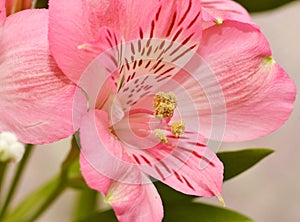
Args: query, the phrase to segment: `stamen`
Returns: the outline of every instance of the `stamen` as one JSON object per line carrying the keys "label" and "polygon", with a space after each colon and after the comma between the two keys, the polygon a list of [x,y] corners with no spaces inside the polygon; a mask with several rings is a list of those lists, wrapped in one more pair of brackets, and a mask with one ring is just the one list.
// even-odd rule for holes
{"label": "stamen", "polygon": [[159,129],[155,129],[154,132],[156,137],[163,143],[167,143],[168,141],[166,136],[163,131]]}
{"label": "stamen", "polygon": [[175,122],[171,124],[171,130],[172,134],[176,137],[178,137],[184,133],[185,127],[185,121],[181,121],[179,122]]}
{"label": "stamen", "polygon": [[177,105],[177,99],[174,93],[172,92],[167,93],[159,92],[154,97],[154,114],[157,118],[161,119],[162,118],[167,118],[172,116],[175,109]]}

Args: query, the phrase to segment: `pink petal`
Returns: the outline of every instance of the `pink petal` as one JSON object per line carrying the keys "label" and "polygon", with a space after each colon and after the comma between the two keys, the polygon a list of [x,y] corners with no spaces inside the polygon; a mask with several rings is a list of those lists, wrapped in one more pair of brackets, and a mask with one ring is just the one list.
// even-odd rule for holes
{"label": "pink petal", "polygon": [[121,145],[108,130],[108,123],[107,114],[102,111],[91,111],[83,118],[80,131],[81,153],[80,163],[81,167],[81,171],[87,183],[90,187],[103,193],[106,195],[106,201],[112,204],[119,221],[161,221],[163,214],[163,210],[161,200],[154,186],[149,179],[144,176],[136,166],[129,158],[128,154],[125,153]]}
{"label": "pink petal", "polygon": [[6,17],[6,12],[5,5],[5,1],[1,0],[3,1],[0,1],[0,37],[1,35],[2,30]]}
{"label": "pink petal", "polygon": [[[155,5],[157,1],[135,1],[134,3],[130,1],[125,2],[121,1],[108,1],[102,0],[85,2],[80,0],[76,0],[72,1],[72,7],[70,7],[70,1],[66,0],[57,1],[53,0],[49,4],[50,15],[49,34],[50,47],[57,62],[60,67],[69,78],[76,82],[78,81],[82,73],[95,56],[90,54],[83,50],[79,50],[78,47],[83,44],[96,41],[98,38],[100,27],[107,26],[122,31],[122,33],[130,32],[133,27],[135,27],[140,17],[145,14],[140,10],[147,10]],[[143,7],[139,7],[142,3]],[[68,7],[68,11],[64,9]]]}
{"label": "pink petal", "polygon": [[139,184],[144,183],[139,178],[131,177],[128,175],[140,175],[140,171],[136,165],[134,164],[129,155],[125,151],[123,145],[116,138],[109,127],[108,116],[106,112],[99,110],[92,110],[87,114],[82,119],[80,130],[80,135],[81,153],[86,161],[98,171],[102,175],[113,180],[119,181],[124,183]]}
{"label": "pink petal", "polygon": [[202,137],[189,131],[188,131],[178,138],[175,137],[166,133],[168,142],[166,144],[157,142],[157,145],[152,148],[136,149],[129,149],[128,152],[132,154],[134,160],[140,167],[143,172],[163,182],[177,190],[184,193],[193,195],[210,197],[215,196],[221,197],[220,193],[221,193],[223,177],[223,166],[221,162],[212,151],[205,146],[204,141]]}
{"label": "pink petal", "polygon": [[224,21],[231,20],[248,23],[252,23],[251,18],[249,14],[245,8],[244,8],[238,3],[234,1],[230,0],[203,0],[202,2],[201,0],[203,13],[202,16],[204,21],[207,22],[212,22],[220,24]]}
{"label": "pink petal", "polygon": [[95,40],[98,36],[97,30],[91,32],[87,16],[83,9],[82,0],[72,0],[74,1],[63,0],[57,1],[53,0],[49,2],[49,40],[50,48],[58,65],[70,80],[77,82],[81,74],[94,57],[85,51],[78,49],[78,46],[90,41]]}
{"label": "pink petal", "polygon": [[85,100],[82,94],[78,96],[77,104],[73,108],[73,99],[76,88],[60,71],[49,52],[47,34],[48,12],[45,10],[27,10],[12,15],[7,18],[1,39],[0,60],[0,68],[1,72],[0,81],[2,85],[0,95],[1,106],[0,110],[1,120],[1,127],[0,131],[11,131],[15,133],[22,142],[36,144],[53,142],[73,134],[76,129],[73,126],[73,117],[77,118],[81,111],[85,109]]}
{"label": "pink petal", "polygon": [[[117,183],[113,185],[112,195],[112,200],[116,196],[120,196],[121,199],[112,202],[113,208],[119,221],[126,222],[140,221],[151,222],[156,222],[162,221],[163,215],[163,206],[159,195],[154,185],[153,185],[149,179],[149,184],[137,185]],[[117,194],[113,193],[116,190]]]}
{"label": "pink petal", "polygon": [[[153,4],[149,7],[145,6],[145,1],[136,1],[131,4],[136,6],[135,15],[137,23],[135,26],[131,26],[129,30],[121,31],[124,37],[125,41],[133,40],[130,46],[127,46],[127,52],[132,52],[131,55],[127,54],[125,56],[129,62],[130,70],[138,76],[140,72],[146,73],[153,73],[158,75],[165,74],[169,74],[171,65],[166,63],[179,63],[181,67],[184,59],[188,60],[189,56],[187,52],[192,53],[198,48],[202,32],[202,28],[199,24],[201,23],[201,3],[197,0],[182,0],[174,1],[164,0]],[[146,9],[143,15],[140,14],[139,8],[144,8]],[[139,64],[137,70],[134,69],[135,63]],[[128,81],[128,75],[124,74],[127,78],[124,79]],[[127,3],[126,7],[131,7],[131,5]],[[128,27],[126,23],[123,26]],[[176,72],[177,70],[172,70],[172,72]],[[130,58],[134,58],[132,62]]]}
{"label": "pink petal", "polygon": [[[118,98],[125,112],[130,108],[132,104],[137,102],[142,96],[151,93],[157,93],[156,89],[161,88],[161,86],[170,80],[192,57],[195,53],[198,43],[194,44],[190,47],[188,45],[180,44],[164,39],[141,39],[124,43],[124,39],[119,32],[107,27],[101,27],[99,33],[99,38],[97,41],[88,43],[81,45],[82,49],[93,55],[98,56],[88,66],[83,73],[78,84],[88,94],[90,106],[103,109],[104,102],[106,102],[109,95],[112,91],[116,94],[118,90]],[[114,89],[109,91],[107,87]]]}
{"label": "pink petal", "polygon": [[80,158],[80,169],[83,176],[86,182],[89,187],[98,191],[101,192],[106,195],[112,182],[113,181],[109,178],[104,176],[95,169],[88,161],[85,157],[84,154],[81,153]]}
{"label": "pink petal", "polygon": [[[131,39],[136,39],[138,36],[140,39],[147,38],[163,38],[172,40],[182,44],[187,44],[184,42],[192,42],[197,43],[201,37],[202,29],[200,25],[201,21],[201,5],[200,1],[194,0],[181,0],[175,1],[163,0],[155,7],[150,7],[144,16],[140,19],[141,21],[136,31],[131,34]],[[137,9],[136,13],[140,13]],[[141,2],[144,4],[144,1]]]}
{"label": "pink petal", "polygon": [[119,32],[123,35],[127,41],[135,28],[140,26],[146,17],[153,16],[149,14],[150,11],[158,6],[159,0],[142,1],[144,0],[131,0],[127,1],[119,0],[110,1],[104,0],[97,0],[99,1],[89,2],[83,3],[83,10],[87,16],[89,22],[90,29],[97,32],[101,26],[106,26],[112,28]]}
{"label": "pink petal", "polygon": [[108,178],[99,173],[97,169],[90,165],[90,163],[81,155],[80,161],[81,171],[89,187],[103,193],[106,197],[106,201],[112,204],[117,217],[119,221],[129,222],[134,221],[161,221],[163,216],[163,209],[161,200],[159,195],[155,187],[148,178],[147,180],[147,184],[128,184],[119,182]]}
{"label": "pink petal", "polygon": [[[222,25],[212,27],[204,31],[202,43],[198,51],[199,55],[205,60],[212,70],[213,76],[205,75],[205,73],[192,73],[198,80],[198,84],[190,84],[189,80],[181,82],[183,86],[193,93],[193,98],[197,103],[201,127],[200,132],[208,138],[215,139],[219,139],[216,131],[212,131],[212,127],[224,131],[223,141],[240,141],[254,139],[265,135],[279,128],[287,119],[293,109],[293,105],[296,90],[293,82],[283,70],[274,61],[271,57],[270,49],[267,41],[263,35],[256,27],[249,24],[226,21]],[[226,125],[218,125],[212,122],[212,118],[226,120]],[[205,98],[205,93],[209,92],[214,95],[209,99]],[[217,78],[216,82],[209,81],[205,78]],[[201,79],[201,85],[203,90],[197,91]],[[220,86],[222,94],[215,93]],[[210,109],[214,109],[217,112],[212,113]]]}
{"label": "pink petal", "polygon": [[[130,40],[139,39],[158,38],[164,37],[183,45],[190,47],[195,48],[201,36],[202,29],[199,24],[201,21],[201,6],[199,0],[181,1],[171,2],[165,0],[161,2],[154,0],[145,2],[141,0],[135,1],[91,1],[85,2],[78,0],[72,1],[72,7],[65,12],[65,8],[69,8],[69,3],[67,0],[59,1],[52,0],[50,3],[50,26],[49,36],[50,46],[54,56],[59,66],[71,80],[78,82],[81,75],[87,66],[97,54],[93,54],[89,53],[80,46],[90,43],[99,42],[99,30],[105,26],[121,34],[126,41]],[[168,20],[170,16],[173,20],[170,24]],[[183,53],[178,50],[177,56]]]}
{"label": "pink petal", "polygon": [[[85,49],[89,54],[93,54],[97,51],[101,51],[104,50],[105,52],[100,54],[100,55],[88,64],[85,70],[78,81],[78,85],[84,90],[88,98],[89,106],[92,109],[97,108],[105,110],[105,107],[103,107],[111,95],[117,92],[117,84],[115,80],[119,78],[119,74],[115,71],[117,68],[117,62],[115,57],[117,57],[117,51],[114,47],[110,50],[105,50],[105,48],[109,47],[110,42],[102,41],[101,44],[97,44],[95,47],[91,44],[84,45]],[[105,37],[106,31],[111,30],[103,26],[100,33]]]}
{"label": "pink petal", "polygon": [[218,159],[214,152],[209,149],[204,147],[200,147],[199,145],[195,145],[196,147],[191,156],[184,164],[181,168],[180,168],[171,176],[161,181],[177,190],[184,193],[193,195],[209,197],[214,196],[221,198],[222,185],[223,181],[223,166],[222,162]]}
{"label": "pink petal", "polygon": [[[286,122],[294,108],[293,104],[295,100],[296,88],[293,81],[289,77],[287,73],[277,64],[269,64],[264,67],[266,70],[260,72],[261,76],[266,74],[271,76],[269,82],[261,89],[263,95],[256,95],[247,101],[240,104],[236,103],[232,106],[232,110],[227,113],[227,126],[224,137],[224,140],[231,141],[238,141],[255,139],[266,135],[276,130]],[[228,95],[229,100],[234,95]]]}

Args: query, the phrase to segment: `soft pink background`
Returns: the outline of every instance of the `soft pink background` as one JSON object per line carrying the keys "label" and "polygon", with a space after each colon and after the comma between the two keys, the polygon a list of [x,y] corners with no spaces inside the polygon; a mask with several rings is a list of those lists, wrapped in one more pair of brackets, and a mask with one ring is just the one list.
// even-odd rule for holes
{"label": "soft pink background", "polygon": [[[274,133],[261,139],[245,143],[233,144],[223,144],[221,150],[257,147],[272,147],[277,151],[255,167],[225,184],[223,194],[227,207],[242,212],[251,217],[258,222],[280,222],[285,221],[289,222],[300,221],[300,112],[300,100],[298,95],[293,114],[283,127]],[[254,21],[259,24],[269,41],[272,49],[275,60],[287,71],[295,82],[299,90],[300,87],[300,0],[273,11],[253,15]],[[69,141],[65,140],[55,144],[43,146],[36,150],[28,167],[29,168],[20,187],[20,191],[16,197],[16,202],[22,198],[25,194],[33,190],[44,181],[53,176],[58,172],[59,166],[69,149]],[[73,204],[74,196],[74,191],[68,191],[49,210],[45,215],[38,220],[42,222],[63,221],[70,221],[70,215]],[[216,200],[209,200],[207,201],[219,204]]]}

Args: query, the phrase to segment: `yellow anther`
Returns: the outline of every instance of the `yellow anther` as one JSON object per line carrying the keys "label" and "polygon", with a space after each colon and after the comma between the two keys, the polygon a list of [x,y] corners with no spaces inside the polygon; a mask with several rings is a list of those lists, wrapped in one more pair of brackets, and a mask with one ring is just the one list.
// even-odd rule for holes
{"label": "yellow anther", "polygon": [[162,130],[158,129],[157,128],[154,132],[156,137],[163,143],[167,143],[168,141],[166,136]]}
{"label": "yellow anther", "polygon": [[174,93],[172,92],[167,93],[159,92],[154,97],[154,115],[158,118],[164,118],[171,117],[177,105],[177,99]]}
{"label": "yellow anther", "polygon": [[176,137],[178,137],[184,133],[185,127],[185,121],[181,121],[179,122],[175,122],[171,124],[171,130],[172,134]]}

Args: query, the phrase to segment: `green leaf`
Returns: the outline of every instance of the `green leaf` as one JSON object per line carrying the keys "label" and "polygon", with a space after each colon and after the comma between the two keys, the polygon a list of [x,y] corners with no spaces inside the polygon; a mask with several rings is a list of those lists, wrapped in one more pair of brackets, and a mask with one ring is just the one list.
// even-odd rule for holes
{"label": "green leaf", "polygon": [[292,2],[295,0],[234,0],[244,6],[249,12],[255,12],[268,10],[276,8],[290,2]]}
{"label": "green leaf", "polygon": [[197,196],[187,195],[177,191],[161,182],[158,181],[154,183],[164,203],[185,203],[187,202],[189,203]]}
{"label": "green leaf", "polygon": [[82,219],[75,222],[117,222],[116,216],[115,215],[113,211],[114,210],[106,210],[108,211],[103,211],[95,213],[89,216],[84,219]]}
{"label": "green leaf", "polygon": [[270,154],[274,152],[274,150],[263,148],[259,148],[255,149],[248,149],[236,151],[232,151],[224,152],[217,153],[217,155],[224,165],[224,181],[228,180],[238,175],[248,169]]}
{"label": "green leaf", "polygon": [[46,183],[28,196],[21,202],[18,205],[13,211],[9,212],[5,218],[7,222],[12,221],[20,221],[18,222],[24,221],[28,221],[28,218],[31,218],[34,213],[39,209],[40,205],[44,203],[44,202],[48,197],[49,196],[44,194],[48,194],[52,192],[56,189],[57,185],[59,182],[59,177],[56,177]]}
{"label": "green leaf", "polygon": [[241,214],[225,208],[216,207],[216,206],[199,203],[183,203],[181,204],[166,204],[165,209],[164,222],[172,222],[176,221],[181,222],[195,222],[199,221],[204,222],[253,222],[253,220]]}
{"label": "green leaf", "polygon": [[[216,206],[199,203],[185,203],[178,204],[171,204],[169,203],[164,205],[164,217],[163,222],[195,222],[199,221],[204,222],[254,222],[251,219],[241,214],[225,208],[216,207]],[[117,221],[115,216],[113,210],[108,210],[108,211],[96,213],[82,220],[76,222],[113,222]]]}

